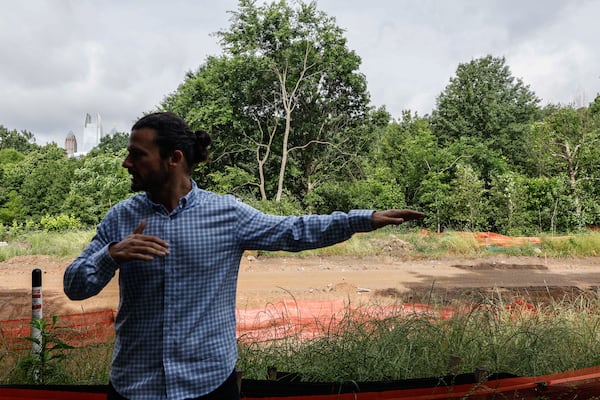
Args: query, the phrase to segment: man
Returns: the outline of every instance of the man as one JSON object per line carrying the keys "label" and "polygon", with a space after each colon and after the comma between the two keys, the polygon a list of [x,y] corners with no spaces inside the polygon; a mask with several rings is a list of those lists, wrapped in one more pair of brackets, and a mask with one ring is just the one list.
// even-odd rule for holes
{"label": "man", "polygon": [[108,399],[239,399],[234,371],[237,355],[235,322],[236,288],[240,260],[244,251],[252,249],[297,251],[327,246],[348,239],[352,234],[425,217],[422,213],[409,210],[390,210],[379,212],[359,210],[322,216],[285,217],[266,215],[240,202],[232,196],[223,196],[201,190],[191,178],[191,172],[198,163],[206,161],[211,140],[205,131],[192,132],[182,119],[171,113],[155,113],[144,116],[133,125],[123,166],[130,173],[132,190],[144,192],[118,204],[106,214],[90,244],[65,272],[64,289],[69,298],[75,300],[88,298],[100,292],[119,270],[120,302],[115,324],[116,334]]}

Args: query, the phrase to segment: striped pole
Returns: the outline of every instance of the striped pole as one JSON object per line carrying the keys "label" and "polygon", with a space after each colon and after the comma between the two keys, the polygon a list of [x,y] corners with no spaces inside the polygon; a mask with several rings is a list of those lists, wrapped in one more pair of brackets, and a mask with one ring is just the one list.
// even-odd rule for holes
{"label": "striped pole", "polygon": [[[42,300],[42,272],[38,267],[32,271],[32,320],[38,320],[42,319],[43,315]],[[32,326],[31,331],[31,337],[38,340],[38,343],[33,342],[32,349],[33,353],[38,354],[41,352],[41,343],[42,337],[41,332],[39,329]]]}

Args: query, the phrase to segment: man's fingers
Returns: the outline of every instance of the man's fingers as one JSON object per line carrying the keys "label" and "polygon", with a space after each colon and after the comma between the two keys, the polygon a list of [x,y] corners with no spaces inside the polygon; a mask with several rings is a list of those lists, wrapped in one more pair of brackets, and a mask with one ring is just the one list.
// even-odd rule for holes
{"label": "man's fingers", "polygon": [[147,223],[145,219],[142,219],[140,223],[135,229],[133,233],[136,234],[141,234],[145,228]]}
{"label": "man's fingers", "polygon": [[406,210],[402,216],[400,217],[403,218],[405,222],[406,221],[419,219],[423,219],[425,216],[425,214],[421,212],[409,210]]}
{"label": "man's fingers", "polygon": [[132,252],[137,253],[141,253],[159,256],[164,256],[169,254],[168,243],[165,242],[157,238],[149,237],[152,240],[145,240],[136,245],[131,248]]}
{"label": "man's fingers", "polygon": [[377,211],[373,213],[371,219],[373,227],[377,229],[387,225],[398,225],[408,221],[416,220],[417,219],[421,219],[425,217],[424,213],[412,210],[406,210],[390,209],[392,210]]}

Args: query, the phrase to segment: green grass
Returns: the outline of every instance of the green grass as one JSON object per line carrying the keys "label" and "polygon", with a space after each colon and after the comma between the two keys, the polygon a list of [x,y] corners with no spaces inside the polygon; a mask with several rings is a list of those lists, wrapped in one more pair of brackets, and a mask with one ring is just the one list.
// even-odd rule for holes
{"label": "green grass", "polygon": [[[345,242],[320,249],[303,251],[299,253],[277,252],[259,252],[264,256],[274,257],[281,256],[305,257],[316,256],[349,256],[362,257],[387,255],[414,258],[433,258],[455,256],[469,258],[484,257],[498,254],[498,252],[480,246],[472,236],[457,232],[446,232],[442,234],[423,233],[417,230],[394,227],[389,227],[376,231],[357,234]],[[0,247],[0,261],[23,255],[54,255],[65,259],[76,257],[90,241],[96,231],[94,229],[57,232],[36,231],[19,234],[7,241],[7,245]],[[567,236],[541,236],[541,246],[526,245],[502,249],[503,254],[512,256],[585,257],[600,255],[600,232],[586,232]]]}
{"label": "green grass", "polygon": [[[507,310],[501,302],[493,301],[448,319],[441,319],[420,315],[391,317],[381,320],[364,320],[349,311],[339,331],[324,327],[322,336],[307,341],[294,337],[267,343],[240,343],[240,356],[239,367],[247,378],[265,379],[268,366],[275,366],[279,371],[298,372],[306,381],[364,381],[441,376],[454,372],[463,373],[473,372],[477,366],[486,366],[490,372],[506,372],[524,376],[545,374],[598,365],[600,361],[600,320],[597,309],[600,304],[600,297],[581,298],[572,303],[543,305],[535,313]],[[458,368],[450,371],[449,360],[457,357],[460,361]]]}
{"label": "green grass", "polygon": [[20,234],[11,240],[7,241],[7,245],[0,247],[0,262],[17,256],[34,255],[47,255],[56,256],[64,259],[69,258],[73,258],[79,254],[90,241],[95,231],[93,230],[79,230],[75,231],[53,232],[36,231]]}

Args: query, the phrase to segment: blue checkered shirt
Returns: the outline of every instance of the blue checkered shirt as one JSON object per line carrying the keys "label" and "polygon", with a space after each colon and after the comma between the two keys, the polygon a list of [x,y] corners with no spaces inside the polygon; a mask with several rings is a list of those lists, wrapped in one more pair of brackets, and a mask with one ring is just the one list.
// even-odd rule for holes
{"label": "blue checkered shirt", "polygon": [[[199,189],[192,180],[192,189],[179,203],[178,207],[170,213],[161,205],[153,203],[146,194],[139,194],[118,204],[107,213],[90,244],[66,270],[64,278],[64,289],[69,298],[76,300],[88,298],[100,292],[119,270],[120,302],[115,324],[116,336],[110,379],[112,384],[122,396],[132,399],[182,399],[198,397],[211,392],[223,383],[235,367],[237,352],[235,312],[237,278],[241,256],[245,250],[277,250],[296,251],[327,246],[348,239],[354,232],[371,231],[371,210],[360,210],[321,216],[286,217],[266,215],[228,195],[219,195]],[[130,261],[118,266],[108,253],[108,246],[123,239],[134,231],[142,219],[148,220],[144,234],[157,236],[169,243],[169,256],[155,258],[151,261]]]}

